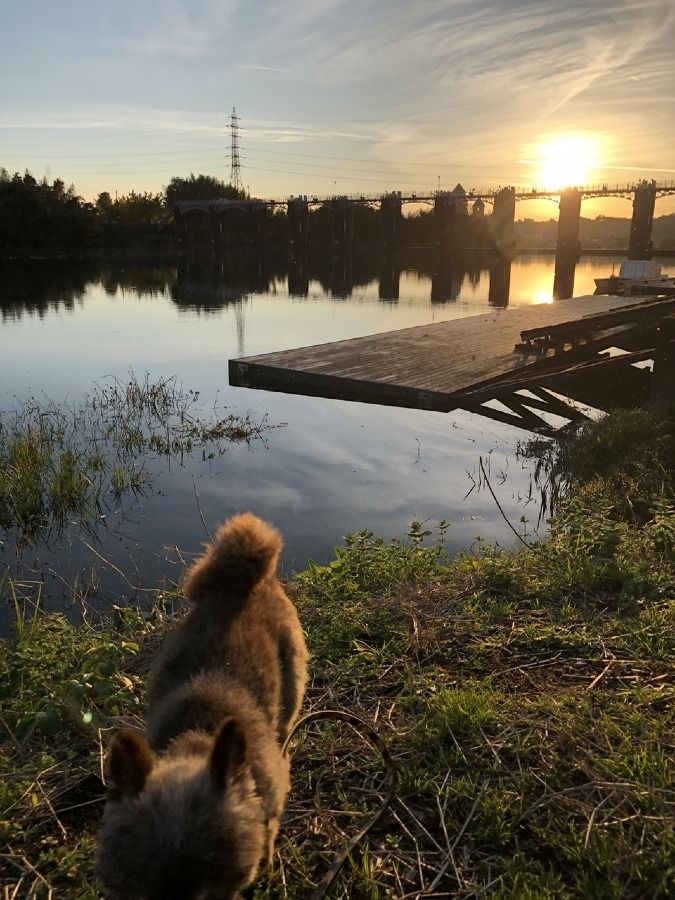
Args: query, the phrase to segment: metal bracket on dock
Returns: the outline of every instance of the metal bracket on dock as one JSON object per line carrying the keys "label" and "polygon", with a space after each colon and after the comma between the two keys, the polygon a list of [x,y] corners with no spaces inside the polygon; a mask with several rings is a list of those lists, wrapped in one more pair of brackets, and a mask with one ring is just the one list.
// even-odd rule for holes
{"label": "metal bracket on dock", "polygon": [[249,387],[249,369],[248,364],[238,363],[236,369],[236,376],[238,385],[244,387]]}

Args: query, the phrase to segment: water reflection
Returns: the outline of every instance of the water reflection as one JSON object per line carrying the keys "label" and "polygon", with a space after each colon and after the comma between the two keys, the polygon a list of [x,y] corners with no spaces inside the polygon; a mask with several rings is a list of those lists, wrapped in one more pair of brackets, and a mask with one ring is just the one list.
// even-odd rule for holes
{"label": "water reflection", "polygon": [[[536,504],[528,494],[530,474],[508,463],[522,431],[461,411],[444,414],[229,387],[229,359],[360,336],[553,299],[554,257],[517,257],[511,262],[481,254],[464,254],[440,263],[432,253],[384,258],[368,255],[299,257],[291,262],[271,256],[184,255],[174,260],[0,261],[0,413],[40,391],[70,404],[106,375],[126,379],[130,370],[156,379],[174,377],[187,389],[198,391],[206,413],[213,408],[215,394],[221,407],[244,414],[249,410],[287,427],[274,430],[258,449],[235,445],[213,461],[195,453],[176,464],[159,455],[147,461],[153,488],[132,512],[116,511],[123,530],[110,530],[95,547],[66,534],[61,547],[40,553],[40,564],[67,580],[69,571],[84,572],[105,557],[130,579],[134,572],[151,588],[163,575],[175,579],[182,573],[182,558],[167,563],[167,547],[198,550],[205,537],[199,511],[210,528],[235,511],[250,508],[280,525],[286,538],[285,568],[305,568],[308,556],[324,562],[346,533],[365,527],[388,536],[404,534],[412,519],[452,522],[453,549],[469,548],[478,533],[491,542],[508,543],[514,538],[490,496],[469,491],[467,472],[475,472],[481,453],[507,474],[498,490],[501,507],[512,522],[537,519]],[[611,271],[612,258],[582,259],[575,272],[575,293],[593,293],[593,278]],[[0,533],[0,567],[16,565],[9,542]],[[128,584],[119,585],[119,595],[129,597]]]}
{"label": "water reflection", "polygon": [[574,285],[576,266],[575,262],[562,262],[558,261],[556,267],[554,275],[553,300],[571,298],[574,293]]}
{"label": "water reflection", "polygon": [[[0,314],[4,320],[15,319],[25,314],[43,316],[50,310],[72,311],[82,300],[89,286],[100,285],[107,296],[127,295],[156,297],[170,295],[180,309],[212,312],[256,294],[280,292],[299,298],[309,298],[314,286],[336,299],[349,299],[363,289],[374,288],[380,300],[390,303],[400,301],[402,278],[428,284],[427,299],[434,305],[454,304],[482,294],[491,307],[505,308],[511,303],[541,302],[573,296],[575,284],[575,265],[552,272],[552,257],[516,257],[514,261],[480,251],[462,253],[451,257],[412,251],[398,255],[320,254],[289,259],[259,254],[184,254],[173,260],[6,260],[0,262]],[[576,293],[593,293],[592,280],[586,277]],[[594,267],[604,272],[610,265],[608,260],[598,259]],[[581,263],[582,270],[594,265],[588,260]]]}
{"label": "water reflection", "polygon": [[392,302],[398,301],[400,296],[400,274],[401,276],[400,262],[396,256],[387,254],[382,257],[379,280],[379,288],[378,295],[381,300]]}
{"label": "water reflection", "polygon": [[494,262],[490,268],[490,274],[488,300],[491,307],[506,308],[509,303],[512,264],[510,259],[499,259]]}
{"label": "water reflection", "polygon": [[57,311],[61,309],[72,311],[78,303],[82,302],[87,285],[99,277],[99,266],[95,263],[80,263],[74,267],[66,261],[42,261],[14,260],[0,262],[0,315],[3,321],[17,320],[25,314],[42,318],[50,311]]}

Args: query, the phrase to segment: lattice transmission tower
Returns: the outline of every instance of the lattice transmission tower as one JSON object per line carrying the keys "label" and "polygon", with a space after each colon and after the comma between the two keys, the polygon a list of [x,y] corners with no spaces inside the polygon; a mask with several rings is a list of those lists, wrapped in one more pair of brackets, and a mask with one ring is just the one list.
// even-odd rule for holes
{"label": "lattice transmission tower", "polygon": [[239,152],[239,118],[236,113],[236,108],[233,108],[230,121],[231,139],[231,168],[230,185],[239,191],[244,191],[243,183],[241,173],[241,168]]}

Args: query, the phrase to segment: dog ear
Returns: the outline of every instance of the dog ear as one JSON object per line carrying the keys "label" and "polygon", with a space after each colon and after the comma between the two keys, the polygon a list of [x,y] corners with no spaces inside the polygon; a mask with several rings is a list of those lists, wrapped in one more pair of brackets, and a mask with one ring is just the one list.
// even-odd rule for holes
{"label": "dog ear", "polygon": [[112,789],[112,799],[123,794],[137,794],[142,790],[155,762],[154,756],[145,738],[140,732],[130,729],[124,729],[115,735],[110,745],[106,762],[106,774]]}
{"label": "dog ear", "polygon": [[247,750],[245,736],[238,722],[231,717],[224,722],[216,739],[211,754],[209,765],[209,771],[212,779],[218,789],[225,790],[242,769],[246,762]]}

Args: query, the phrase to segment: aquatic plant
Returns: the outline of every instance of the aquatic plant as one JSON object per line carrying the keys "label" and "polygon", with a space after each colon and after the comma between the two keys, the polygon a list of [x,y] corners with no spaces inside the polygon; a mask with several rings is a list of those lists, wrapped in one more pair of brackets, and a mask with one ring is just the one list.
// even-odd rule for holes
{"label": "aquatic plant", "polygon": [[24,400],[16,409],[0,414],[0,529],[16,533],[19,542],[29,542],[63,528],[74,518],[87,528],[95,528],[109,510],[108,502],[144,494],[150,487],[154,476],[147,463],[160,456],[181,464],[196,451],[205,460],[224,454],[229,443],[259,440],[272,427],[264,417],[256,422],[250,412],[243,416],[231,413],[223,417],[215,404],[209,417],[198,411],[199,392],[182,390],[175,377],[152,381],[147,373],[140,381],[132,372],[125,382],[113,376],[94,384],[93,390],[76,403],[65,401],[58,403],[45,396]]}

